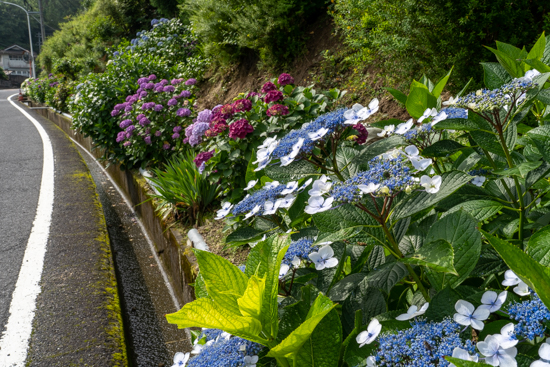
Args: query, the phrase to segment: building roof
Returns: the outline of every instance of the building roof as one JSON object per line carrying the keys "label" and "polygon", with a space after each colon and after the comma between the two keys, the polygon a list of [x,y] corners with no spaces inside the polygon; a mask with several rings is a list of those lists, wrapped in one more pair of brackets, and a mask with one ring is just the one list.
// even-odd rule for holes
{"label": "building roof", "polygon": [[23,53],[27,53],[30,52],[26,49],[18,45],[13,45],[3,50],[0,50],[0,54],[6,54],[19,55]]}

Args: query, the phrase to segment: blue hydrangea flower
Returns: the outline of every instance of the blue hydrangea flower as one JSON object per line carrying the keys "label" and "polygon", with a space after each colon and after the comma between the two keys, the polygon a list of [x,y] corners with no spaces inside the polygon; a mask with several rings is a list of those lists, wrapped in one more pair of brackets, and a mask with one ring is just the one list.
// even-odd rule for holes
{"label": "blue hydrangea flower", "polygon": [[449,107],[442,110],[447,114],[447,118],[450,119],[458,118],[467,119],[468,117],[468,113],[467,109],[461,108]]}
{"label": "blue hydrangea flower", "polygon": [[384,159],[384,157],[376,157],[369,162],[370,170],[359,172],[358,174],[344,182],[335,182],[329,194],[334,200],[343,203],[351,203],[359,201],[363,193],[367,192],[376,195],[381,195],[394,194],[400,191],[409,190],[419,185],[412,175],[411,168],[406,165],[406,159],[401,154],[396,157],[387,157],[390,159]]}
{"label": "blue hydrangea flower", "polygon": [[380,347],[374,356],[378,366],[406,367],[447,366],[450,364],[443,357],[452,355],[454,348],[459,347],[467,351],[471,354],[475,353],[475,347],[470,340],[464,341],[460,336],[461,326],[449,318],[445,318],[442,322],[428,322],[424,320],[416,320],[411,322],[411,328],[401,330],[394,334],[382,334],[379,338]]}
{"label": "blue hydrangea flower", "polygon": [[204,346],[198,355],[190,360],[187,367],[214,367],[237,366],[245,366],[244,359],[247,356],[253,356],[258,355],[263,348],[262,345],[237,337],[224,338],[221,330],[213,329],[205,329],[199,337],[199,339],[206,337],[206,342],[212,342],[208,346]]}
{"label": "blue hydrangea flower", "polygon": [[534,294],[532,300],[514,303],[507,308],[511,319],[518,322],[515,327],[516,334],[518,339],[525,338],[532,340],[536,337],[543,336],[546,328],[545,323],[550,320],[550,312],[536,294]]}
{"label": "blue hydrangea flower", "polygon": [[299,258],[300,260],[309,261],[309,254],[318,250],[320,246],[313,246],[315,240],[311,238],[305,237],[296,241],[292,241],[283,259],[282,263],[288,265],[289,267],[293,265],[292,261],[296,259],[294,258]]}
{"label": "blue hydrangea flower", "polygon": [[246,197],[235,206],[232,211],[233,215],[236,216],[251,212],[255,209],[259,207],[256,211],[256,215],[262,215],[265,211],[264,207],[267,201],[274,203],[281,198],[281,193],[287,186],[283,184],[279,184],[276,180],[274,183],[268,183],[261,189]]}

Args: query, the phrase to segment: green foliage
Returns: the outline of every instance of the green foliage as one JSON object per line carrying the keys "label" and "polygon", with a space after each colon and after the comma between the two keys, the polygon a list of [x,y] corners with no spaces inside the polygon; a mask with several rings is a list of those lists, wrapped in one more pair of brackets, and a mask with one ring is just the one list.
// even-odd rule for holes
{"label": "green foliage", "polygon": [[303,1],[291,0],[263,0],[252,2],[247,2],[240,0],[187,0],[182,5],[182,10],[184,17],[188,17],[197,36],[201,39],[206,55],[221,63],[228,63],[252,52],[259,56],[263,64],[270,66],[289,65],[292,60],[303,53],[306,36],[304,31],[311,22],[322,13],[326,0]]}
{"label": "green foliage", "polygon": [[477,67],[478,63],[489,59],[492,54],[482,45],[489,45],[498,40],[517,45],[532,43],[532,35],[548,29],[550,5],[542,0],[533,1],[523,0],[512,3],[502,0],[486,2],[470,1],[451,2],[443,0],[420,1],[416,0],[370,0],[366,1],[348,0],[336,0],[332,12],[338,30],[343,34],[345,41],[356,53],[356,63],[359,67],[365,60],[382,59],[386,73],[407,78],[421,72],[442,76],[451,66],[455,66],[455,79],[450,89],[460,91],[460,86],[472,77],[479,83],[482,78],[481,70]]}
{"label": "green foliage", "polygon": [[218,195],[219,191],[219,187],[210,184],[206,177],[199,172],[190,154],[186,154],[186,156],[169,160],[164,169],[154,169],[153,171],[156,177],[150,178],[159,194],[151,195],[160,201],[159,209],[162,210],[166,204],[175,209],[176,217],[192,223],[200,225],[205,214]]}
{"label": "green foliage", "polygon": [[3,68],[0,67],[0,79],[2,79],[7,80],[8,78],[3,69]]}

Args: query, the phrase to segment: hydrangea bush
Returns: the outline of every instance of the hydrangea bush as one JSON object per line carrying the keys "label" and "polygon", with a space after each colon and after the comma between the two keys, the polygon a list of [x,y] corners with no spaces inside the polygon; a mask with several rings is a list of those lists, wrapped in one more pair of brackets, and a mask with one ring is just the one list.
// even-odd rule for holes
{"label": "hydrangea bush", "polygon": [[[378,109],[377,101],[321,114],[303,124],[265,137],[246,167],[246,197],[228,198],[216,215],[237,229],[225,241],[237,245],[250,243],[251,250],[243,270],[211,253],[195,250],[200,270],[195,286],[197,299],[166,318],[177,326],[214,328],[265,347],[252,365],[265,366],[506,366],[546,366],[550,364],[550,287],[550,262],[548,258],[550,165],[548,117],[550,66],[546,65],[550,51],[550,40],[542,36],[529,52],[498,42],[498,63],[483,64],[486,88],[468,93],[467,85],[461,93],[445,101],[440,96],[452,73],[435,83],[425,76],[411,84],[408,95],[393,89],[389,92],[406,106],[410,119],[373,122],[378,131],[364,129]],[[249,365],[243,359],[234,365]]]}
{"label": "hydrangea bush", "polygon": [[154,21],[152,30],[139,32],[139,38],[127,43],[121,43],[118,47],[113,49],[113,58],[108,64],[104,73],[98,74],[90,74],[81,80],[75,89],[76,92],[70,103],[69,108],[73,116],[73,127],[86,136],[90,136],[96,146],[105,149],[104,159],[117,163],[123,162],[127,160],[125,148],[116,141],[120,129],[117,123],[117,117],[111,114],[116,104],[126,103],[125,99],[139,88],[138,80],[153,74],[160,80],[184,79],[197,78],[202,75],[205,65],[205,61],[195,46],[196,39],[192,37],[188,28],[182,25],[180,21],[176,19],[172,20]]}
{"label": "hydrangea bush", "polygon": [[336,89],[329,91],[318,92],[311,87],[295,86],[294,79],[291,75],[284,73],[277,78],[264,84],[260,91],[241,94],[231,104],[221,105],[200,112],[194,127],[186,131],[188,142],[193,147],[199,144],[202,152],[215,152],[209,160],[202,160],[203,168],[213,182],[219,182],[223,189],[227,189],[226,194],[234,198],[241,196],[246,185],[245,177],[237,174],[245,171],[264,137],[272,137],[301,125],[329,110],[335,101],[345,94]]}

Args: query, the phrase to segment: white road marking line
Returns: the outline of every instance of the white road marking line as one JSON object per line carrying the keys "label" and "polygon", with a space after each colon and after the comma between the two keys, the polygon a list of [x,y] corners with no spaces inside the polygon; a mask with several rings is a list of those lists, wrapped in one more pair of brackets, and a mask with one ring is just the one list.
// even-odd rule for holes
{"label": "white road marking line", "polygon": [[32,329],[32,323],[36,308],[36,299],[41,290],[39,283],[41,279],[52,216],[54,197],[54,158],[52,145],[48,135],[40,123],[10,99],[16,95],[8,97],[11,104],[16,108],[28,119],[32,122],[39,133],[43,144],[43,167],[38,205],[34,222],[28,241],[15,289],[13,293],[9,311],[10,316],[6,325],[6,329],[2,334],[0,341],[0,365],[6,367],[24,367]]}
{"label": "white road marking line", "polygon": [[[170,295],[177,312],[177,310],[181,309],[181,306],[175,294],[175,292],[163,267],[157,253],[153,243],[146,230],[141,220],[134,209],[132,204],[127,198],[124,192],[120,188],[116,182],[105,169],[89,151],[79,143],[71,137],[68,137],[83,150],[94,160],[111,182],[125,202],[127,206],[135,217],[140,227],[141,231],[145,237],[149,245],[152,254],[157,264],[159,270],[162,276]],[[184,329],[188,332],[188,329]]]}

